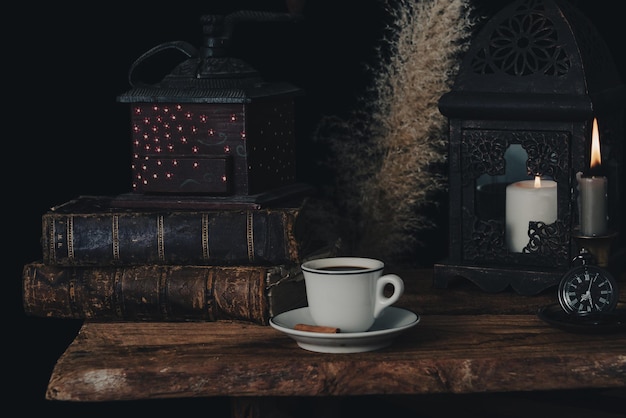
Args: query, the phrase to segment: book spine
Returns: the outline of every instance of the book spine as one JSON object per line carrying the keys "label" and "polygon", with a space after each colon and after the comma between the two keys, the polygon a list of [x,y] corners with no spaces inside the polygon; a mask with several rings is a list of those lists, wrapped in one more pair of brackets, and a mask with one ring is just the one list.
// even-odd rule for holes
{"label": "book spine", "polygon": [[174,265],[179,264],[202,265],[273,265],[300,261],[300,250],[295,231],[295,223],[300,211],[298,207],[274,209],[220,211],[106,212],[80,213],[64,213],[49,211],[42,216],[42,250],[44,263],[55,265],[130,265],[153,264]]}
{"label": "book spine", "polygon": [[270,288],[291,276],[293,270],[280,266],[163,266],[159,265],[118,267],[87,267],[81,266],[67,267],[48,265],[41,261],[25,264],[23,271],[23,304],[26,315],[37,317],[99,320],[110,321],[197,321],[240,320],[267,325],[271,312]]}

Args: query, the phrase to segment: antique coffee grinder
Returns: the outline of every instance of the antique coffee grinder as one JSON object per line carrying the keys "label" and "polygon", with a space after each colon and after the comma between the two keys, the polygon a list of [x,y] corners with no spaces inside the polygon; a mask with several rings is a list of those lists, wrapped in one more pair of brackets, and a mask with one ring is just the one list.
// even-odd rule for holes
{"label": "antique coffee grinder", "polygon": [[[498,292],[510,286],[519,294],[531,295],[558,284],[561,277],[570,268],[573,258],[585,248],[606,261],[610,246],[618,243],[623,236],[624,187],[624,105],[626,101],[626,89],[619,77],[607,47],[589,21],[565,0],[516,0],[488,21],[470,45],[451,91],[440,98],[439,109],[449,120],[449,253],[447,259],[434,266],[434,287],[446,287],[451,278],[457,276],[467,278],[485,291]],[[581,231],[581,223],[591,212],[605,209],[604,227],[591,232]],[[582,179],[592,177],[601,179],[602,192],[586,197]],[[592,142],[594,120],[597,124],[601,163],[592,165]]]}
{"label": "antique coffee grinder", "polygon": [[[256,18],[241,12],[226,16],[202,15],[204,42],[200,50],[185,41],[168,42],[152,48],[137,59],[130,68],[129,81],[133,88],[118,97],[119,102],[130,104],[132,145],[132,192],[137,195],[183,196],[190,195],[236,199],[275,191],[282,196],[298,188],[296,183],[294,115],[294,99],[302,93],[300,89],[286,82],[265,82],[257,71],[244,61],[228,54],[234,22]],[[151,58],[168,50],[185,54],[186,58],[158,83],[148,84],[133,79],[137,68],[150,62]],[[134,198],[127,195],[123,201],[130,205]],[[137,199],[137,204],[145,204],[146,199]]]}

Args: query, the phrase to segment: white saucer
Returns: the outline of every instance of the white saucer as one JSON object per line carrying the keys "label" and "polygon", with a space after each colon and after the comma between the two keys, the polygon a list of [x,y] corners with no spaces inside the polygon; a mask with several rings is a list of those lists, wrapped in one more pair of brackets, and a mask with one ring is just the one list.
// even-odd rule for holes
{"label": "white saucer", "polygon": [[294,339],[301,348],[310,351],[326,353],[351,353],[373,351],[389,346],[397,335],[419,323],[420,317],[415,313],[405,309],[391,306],[385,309],[383,313],[368,331],[352,333],[321,333],[297,330],[294,329],[295,325],[300,323],[307,324],[314,324],[307,306],[282,313],[270,319],[270,325]]}

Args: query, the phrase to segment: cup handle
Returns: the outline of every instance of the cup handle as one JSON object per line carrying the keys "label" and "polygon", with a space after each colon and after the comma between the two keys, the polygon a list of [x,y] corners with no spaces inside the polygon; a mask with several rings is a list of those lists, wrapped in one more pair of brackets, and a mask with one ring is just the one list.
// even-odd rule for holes
{"label": "cup handle", "polygon": [[[376,298],[374,313],[374,317],[378,318],[382,311],[387,307],[397,302],[404,291],[404,282],[398,275],[392,274],[382,275],[377,281]],[[385,287],[390,284],[393,286],[394,290],[392,294],[388,297],[384,294]]]}

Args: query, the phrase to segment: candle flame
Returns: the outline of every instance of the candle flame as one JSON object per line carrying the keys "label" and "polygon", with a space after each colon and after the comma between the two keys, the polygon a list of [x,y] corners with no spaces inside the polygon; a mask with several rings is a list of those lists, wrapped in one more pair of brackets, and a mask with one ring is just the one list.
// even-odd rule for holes
{"label": "candle flame", "polygon": [[601,159],[600,146],[598,126],[597,120],[595,117],[593,121],[591,151],[590,168],[599,167],[601,164]]}
{"label": "candle flame", "polygon": [[540,176],[536,175],[535,178],[534,183],[534,187],[536,188],[540,188],[541,186],[541,180]]}

